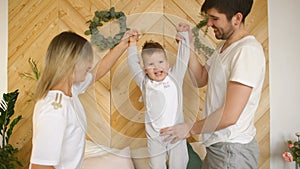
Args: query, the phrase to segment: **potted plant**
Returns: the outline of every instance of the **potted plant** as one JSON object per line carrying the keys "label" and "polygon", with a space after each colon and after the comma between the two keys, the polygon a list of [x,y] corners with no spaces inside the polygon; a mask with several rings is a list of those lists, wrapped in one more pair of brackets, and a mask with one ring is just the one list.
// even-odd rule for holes
{"label": "potted plant", "polygon": [[296,135],[297,139],[296,141],[288,140],[288,151],[283,152],[282,155],[285,161],[290,162],[296,161],[295,162],[295,168],[298,169],[299,169],[300,163],[300,132],[298,132],[294,135]]}
{"label": "potted plant", "polygon": [[0,169],[15,169],[16,165],[21,166],[23,165],[21,163],[16,156],[16,153],[19,151],[18,148],[14,148],[9,142],[10,137],[12,134],[13,129],[17,123],[21,120],[22,116],[20,114],[17,118],[11,119],[15,112],[14,110],[15,104],[17,100],[19,93],[17,89],[16,91],[8,93],[4,93],[2,99],[0,103],[0,140],[2,140],[0,144]]}

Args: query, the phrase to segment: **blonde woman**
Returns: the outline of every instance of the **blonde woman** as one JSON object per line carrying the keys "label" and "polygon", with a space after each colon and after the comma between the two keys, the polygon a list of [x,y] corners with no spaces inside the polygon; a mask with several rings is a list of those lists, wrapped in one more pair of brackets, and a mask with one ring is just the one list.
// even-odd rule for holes
{"label": "blonde woman", "polygon": [[33,116],[33,133],[31,161],[30,167],[33,169],[80,169],[84,153],[85,142],[86,120],[85,112],[82,105],[79,100],[78,95],[82,93],[87,89],[89,85],[96,81],[106,74],[121,55],[128,47],[128,38],[132,32],[128,30],[119,44],[113,49],[92,69],[93,55],[93,50],[90,44],[87,40],[73,32],[63,32],[56,36],[51,42],[48,48],[43,69],[42,74],[39,80],[35,94],[36,103]]}

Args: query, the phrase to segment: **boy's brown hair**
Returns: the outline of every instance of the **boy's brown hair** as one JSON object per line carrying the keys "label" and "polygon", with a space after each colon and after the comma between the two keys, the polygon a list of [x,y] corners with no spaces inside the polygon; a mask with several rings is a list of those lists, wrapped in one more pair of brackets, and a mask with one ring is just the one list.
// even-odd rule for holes
{"label": "boy's brown hair", "polygon": [[146,55],[151,55],[155,52],[162,52],[166,58],[167,59],[165,50],[164,49],[158,42],[155,42],[151,40],[150,41],[146,41],[143,46],[142,49],[142,50],[141,54],[143,58]]}

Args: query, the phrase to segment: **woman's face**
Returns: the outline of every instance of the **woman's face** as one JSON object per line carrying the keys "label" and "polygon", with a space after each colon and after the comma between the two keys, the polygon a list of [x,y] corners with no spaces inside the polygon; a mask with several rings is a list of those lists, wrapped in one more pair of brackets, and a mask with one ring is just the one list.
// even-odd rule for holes
{"label": "woman's face", "polygon": [[73,83],[82,82],[84,81],[87,74],[91,69],[92,67],[92,61],[93,63],[92,59],[87,59],[89,60],[82,61],[75,64],[74,72],[73,77],[74,75],[73,79]]}

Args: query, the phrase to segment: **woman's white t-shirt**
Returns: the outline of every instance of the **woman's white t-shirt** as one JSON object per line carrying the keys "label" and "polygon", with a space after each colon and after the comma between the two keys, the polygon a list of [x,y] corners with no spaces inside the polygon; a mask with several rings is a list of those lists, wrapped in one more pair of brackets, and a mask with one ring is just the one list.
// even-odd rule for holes
{"label": "woman's white t-shirt", "polygon": [[31,163],[41,165],[53,166],[57,169],[77,169],[81,168],[85,145],[86,121],[85,111],[78,97],[79,94],[83,93],[92,81],[92,75],[88,73],[84,82],[72,85],[72,97],[67,96],[62,92],[58,90],[52,90],[48,92],[47,96],[36,103],[33,116],[33,134],[32,145],[33,143],[31,158]]}

